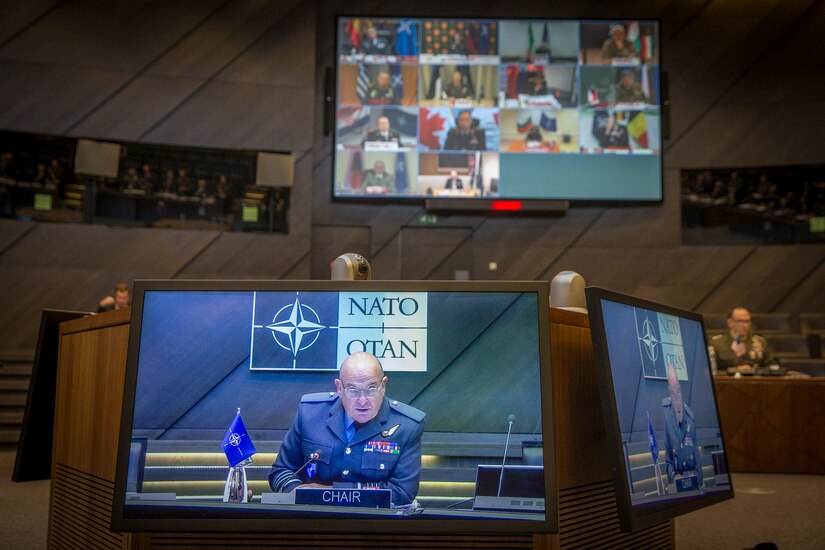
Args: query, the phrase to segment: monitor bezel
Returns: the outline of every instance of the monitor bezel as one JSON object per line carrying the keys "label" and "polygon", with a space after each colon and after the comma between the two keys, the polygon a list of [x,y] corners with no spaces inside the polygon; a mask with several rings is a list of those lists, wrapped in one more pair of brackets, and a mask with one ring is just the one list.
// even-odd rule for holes
{"label": "monitor bezel", "polygon": [[[339,85],[338,79],[340,60],[339,46],[341,25],[342,20],[359,18],[380,20],[393,19],[452,19],[464,21],[510,21],[549,22],[607,23],[623,20],[655,23],[657,27],[656,46],[660,79],[657,92],[659,96],[660,120],[666,120],[668,108],[664,96],[665,86],[663,79],[664,55],[662,49],[662,20],[658,17],[633,17],[619,18],[597,17],[521,17],[509,15],[501,16],[492,15],[488,16],[456,15],[448,16],[436,15],[432,13],[392,15],[385,13],[373,14],[342,12],[330,16],[334,20],[333,41],[333,73],[330,83],[332,92],[330,104],[332,124],[331,135],[331,153],[333,157],[329,170],[329,196],[333,203],[352,203],[382,205],[389,204],[425,204],[430,197],[423,195],[406,196],[396,195],[382,195],[366,196],[337,194],[335,186],[336,156],[338,143],[338,137],[335,122],[338,109]],[[666,137],[664,121],[660,127],[661,143],[659,158],[659,189],[658,197],[645,198],[599,197],[588,198],[576,197],[520,197],[516,196],[476,197],[470,199],[479,203],[478,210],[488,210],[483,205],[485,200],[519,200],[527,203],[560,200],[581,206],[615,205],[628,206],[653,206],[662,205],[665,200],[665,182],[664,149]],[[524,211],[510,211],[507,215],[524,214]],[[461,197],[445,199],[459,202]],[[456,205],[456,211],[468,209]],[[449,206],[445,205],[440,208],[449,210]],[[416,144],[415,153],[420,153]],[[502,153],[500,151],[481,151],[490,152]]]}
{"label": "monitor bezel", "polygon": [[[646,510],[633,507],[627,473],[627,465],[622,448],[622,436],[606,334],[603,321],[602,299],[629,306],[647,309],[683,318],[700,323],[704,349],[708,350],[703,317],[701,314],[623,294],[602,288],[590,286],[585,289],[586,301],[590,319],[590,328],[605,427],[605,435],[608,445],[608,453],[616,496],[617,509],[622,530],[628,532],[637,531],[711,505],[734,498],[734,490],[731,478],[729,490],[707,495],[699,499],[673,504],[664,503],[662,507]],[[720,436],[726,449],[728,442],[724,435],[716,399],[715,380],[708,360],[708,368],[719,427]]]}
{"label": "monitor bezel", "polygon": [[[533,281],[474,282],[460,281],[344,281],[270,280],[136,280],[133,287],[131,321],[126,362],[111,521],[111,530],[120,532],[141,531],[173,532],[344,533],[504,533],[554,533],[558,531],[558,512],[555,467],[552,386],[550,366],[549,305],[549,286],[547,282]],[[465,292],[522,292],[535,293],[537,297],[542,429],[544,468],[551,475],[545,475],[545,521],[512,519],[489,520],[446,518],[434,519],[412,516],[401,519],[390,517],[364,519],[313,517],[198,517],[197,513],[188,512],[175,514],[173,507],[168,509],[169,517],[134,518],[124,517],[129,456],[137,378],[137,368],[145,292],[150,291],[296,291],[376,291]]]}

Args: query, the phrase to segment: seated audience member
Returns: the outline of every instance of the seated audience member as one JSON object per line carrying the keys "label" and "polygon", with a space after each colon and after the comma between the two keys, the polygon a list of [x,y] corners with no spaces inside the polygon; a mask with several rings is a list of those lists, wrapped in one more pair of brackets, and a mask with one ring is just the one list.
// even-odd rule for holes
{"label": "seated audience member", "polygon": [[191,194],[193,190],[191,182],[187,175],[186,169],[179,169],[177,178],[176,183],[177,194],[180,196],[187,196]]}
{"label": "seated audience member", "polygon": [[100,300],[97,311],[99,313],[116,309],[120,309],[128,307],[131,305],[131,291],[129,285],[125,283],[118,283],[114,290],[113,296],[107,296]]}
{"label": "seated audience member", "polygon": [[385,71],[381,71],[376,77],[375,83],[371,84],[367,91],[365,99],[367,104],[390,104],[394,105],[398,104],[400,99],[396,93],[391,81],[390,74]]}
{"label": "seated audience member", "polygon": [[233,196],[232,189],[225,175],[220,175],[217,182],[215,195],[218,202],[218,212],[225,215],[229,213]]}
{"label": "seated audience member", "polygon": [[123,189],[129,190],[138,189],[140,188],[140,179],[137,172],[136,168],[131,167],[127,169],[127,174],[124,180],[123,185]]}
{"label": "seated audience member", "polygon": [[450,129],[447,136],[444,147],[445,150],[486,150],[486,144],[484,131],[478,128],[473,128],[473,122],[471,114],[469,110],[465,110],[460,113],[457,121],[458,127]]}
{"label": "seated audience member", "polygon": [[12,180],[16,179],[17,175],[15,169],[14,156],[11,151],[3,151],[0,155],[0,178],[4,178]]}
{"label": "seated audience member", "polygon": [[632,70],[628,69],[623,71],[620,81],[614,86],[615,98],[615,103],[646,103],[648,99],[639,83],[635,81],[635,75]]}
{"label": "seated audience member", "polygon": [[626,32],[624,26],[616,24],[611,27],[609,33],[610,37],[603,43],[602,50],[602,57],[604,62],[609,63],[615,58],[636,58],[638,55],[634,44],[626,40]]}
{"label": "seated audience member", "polygon": [[201,178],[197,182],[197,187],[193,193],[193,196],[198,198],[204,200],[212,196],[209,191],[206,179]]}
{"label": "seated audience member", "polygon": [[50,180],[46,165],[40,162],[37,166],[35,174],[31,181],[35,183],[45,184],[49,182]]}
{"label": "seated audience member", "polygon": [[451,76],[451,81],[444,87],[443,92],[444,96],[449,99],[473,99],[473,95],[472,91],[466,83],[462,73],[455,69]]}
{"label": "seated audience member", "polygon": [[451,170],[449,178],[445,181],[444,189],[450,190],[453,189],[459,190],[463,189],[463,183],[461,179],[457,176],[457,171]]}
{"label": "seated audience member", "polygon": [[151,169],[150,165],[144,163],[141,168],[141,172],[140,179],[143,187],[150,190],[155,188],[156,180],[155,182],[155,177]]}
{"label": "seated audience member", "polygon": [[65,173],[59,162],[57,158],[53,158],[50,162],[48,169],[49,181],[58,187],[64,180]]}
{"label": "seated audience member", "polygon": [[377,129],[369,131],[366,136],[364,142],[397,142],[400,146],[400,136],[399,132],[395,131],[390,128],[390,122],[388,117],[381,115],[377,121]]}
{"label": "seated audience member", "polygon": [[162,193],[177,194],[177,185],[174,171],[170,169],[166,171],[165,179],[162,181],[157,189],[157,192]]}
{"label": "seated audience member", "polygon": [[714,336],[710,339],[710,344],[714,349],[716,357],[718,374],[734,374],[738,372],[749,374],[753,373],[754,368],[761,366],[767,366],[771,361],[771,355],[766,338],[751,332],[751,314],[745,307],[737,306],[729,311],[727,317],[728,332]]}
{"label": "seated audience member", "polygon": [[388,192],[392,192],[393,188],[393,175],[385,170],[385,163],[378,159],[374,164],[373,169],[366,171],[363,184],[364,187],[380,187],[384,189]]}
{"label": "seated audience member", "polygon": [[378,32],[375,26],[372,25],[367,28],[366,36],[362,42],[361,53],[369,55],[391,55],[391,48],[389,43],[385,40],[378,36]]}

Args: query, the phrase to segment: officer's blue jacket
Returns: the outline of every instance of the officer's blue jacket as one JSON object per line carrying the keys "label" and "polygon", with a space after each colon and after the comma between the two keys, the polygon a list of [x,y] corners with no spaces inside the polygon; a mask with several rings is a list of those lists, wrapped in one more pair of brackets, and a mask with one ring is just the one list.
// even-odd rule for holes
{"label": "officer's blue jacket", "polygon": [[[301,483],[315,483],[330,485],[335,482],[359,482],[363,485],[392,489],[392,504],[397,505],[410,504],[418,492],[421,464],[421,437],[424,427],[425,413],[410,406],[385,397],[375,418],[359,427],[349,443],[345,432],[344,409],[336,391],[304,395],[292,426],[285,437],[277,457],[268,476],[270,486],[274,492],[288,492]],[[310,467],[299,470],[317,451],[320,455]]]}

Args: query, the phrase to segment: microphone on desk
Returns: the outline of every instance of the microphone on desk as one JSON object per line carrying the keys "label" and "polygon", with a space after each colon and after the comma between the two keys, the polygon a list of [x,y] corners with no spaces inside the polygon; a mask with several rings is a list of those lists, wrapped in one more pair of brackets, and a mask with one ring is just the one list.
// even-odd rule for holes
{"label": "microphone on desk", "polygon": [[506,460],[506,456],[510,438],[512,426],[516,418],[514,414],[510,414],[508,417],[508,430],[503,457],[500,476],[497,494],[497,496],[500,496],[502,486],[503,482],[504,470]]}
{"label": "microphone on desk", "polygon": [[[306,467],[320,458],[321,454],[320,450],[317,450],[310,454],[309,460],[302,465],[299,469],[294,472],[297,477],[301,470],[305,469]],[[310,475],[309,477],[314,477]]]}

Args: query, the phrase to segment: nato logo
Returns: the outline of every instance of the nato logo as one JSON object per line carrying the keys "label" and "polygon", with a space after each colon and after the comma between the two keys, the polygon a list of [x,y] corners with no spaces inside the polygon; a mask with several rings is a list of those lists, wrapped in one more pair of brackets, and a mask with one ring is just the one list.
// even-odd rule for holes
{"label": "nato logo", "polygon": [[337,293],[311,292],[255,292],[253,299],[253,313],[250,360],[250,370],[337,370],[337,334],[338,300]]}
{"label": "nato logo", "polygon": [[660,379],[666,379],[668,366],[673,366],[676,370],[679,380],[688,380],[679,318],[674,316],[642,309],[634,308],[639,352],[645,378]]}

